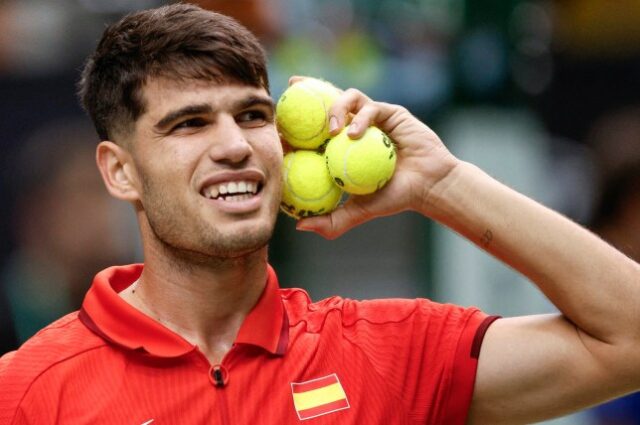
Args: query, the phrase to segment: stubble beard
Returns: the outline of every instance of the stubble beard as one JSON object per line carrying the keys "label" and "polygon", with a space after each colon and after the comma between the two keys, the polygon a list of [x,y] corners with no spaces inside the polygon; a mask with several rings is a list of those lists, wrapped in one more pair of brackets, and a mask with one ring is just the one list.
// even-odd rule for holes
{"label": "stubble beard", "polygon": [[[206,222],[202,217],[190,215],[180,207],[179,202],[169,202],[160,189],[156,190],[147,180],[143,179],[144,191],[148,195],[144,207],[145,213],[150,230],[155,238],[168,254],[187,263],[198,264],[206,264],[222,262],[242,258],[265,247],[273,235],[279,202],[273,201],[269,208],[270,217],[267,223],[254,227],[245,226],[235,230],[231,233],[226,233]],[[274,199],[279,200],[279,196]]]}

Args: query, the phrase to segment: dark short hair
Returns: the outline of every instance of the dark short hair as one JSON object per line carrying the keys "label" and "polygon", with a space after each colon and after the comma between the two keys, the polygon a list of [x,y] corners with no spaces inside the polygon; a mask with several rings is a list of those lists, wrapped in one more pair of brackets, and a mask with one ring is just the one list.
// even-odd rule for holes
{"label": "dark short hair", "polygon": [[161,77],[177,80],[200,79],[217,82],[236,82],[269,90],[265,51],[252,33],[232,18],[188,4],[174,4],[168,6],[132,13],[126,16],[106,29],[94,53],[88,58],[79,83],[79,94],[84,107],[91,117],[101,140],[113,139],[114,133],[127,131],[146,110],[141,89],[150,78]]}

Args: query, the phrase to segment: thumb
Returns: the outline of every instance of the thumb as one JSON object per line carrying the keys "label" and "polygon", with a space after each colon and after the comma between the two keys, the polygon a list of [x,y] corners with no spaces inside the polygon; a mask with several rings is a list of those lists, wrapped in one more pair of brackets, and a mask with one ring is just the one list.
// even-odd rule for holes
{"label": "thumb", "polygon": [[327,239],[334,239],[340,236],[349,230],[373,218],[359,203],[354,202],[353,196],[346,202],[331,213],[326,215],[305,218],[298,221],[296,229],[302,231],[311,231],[319,234]]}

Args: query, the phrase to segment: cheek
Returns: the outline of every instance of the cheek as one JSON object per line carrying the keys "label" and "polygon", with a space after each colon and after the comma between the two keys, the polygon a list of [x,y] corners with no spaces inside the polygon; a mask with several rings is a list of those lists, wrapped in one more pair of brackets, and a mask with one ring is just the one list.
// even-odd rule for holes
{"label": "cheek", "polygon": [[262,140],[266,141],[259,145],[263,155],[269,162],[274,164],[281,165],[283,158],[283,148],[278,135],[276,134],[269,133],[269,135]]}
{"label": "cheek", "polygon": [[271,178],[281,179],[282,172],[283,154],[281,149],[274,149],[265,154],[265,161]]}
{"label": "cheek", "polygon": [[180,184],[189,183],[189,178],[192,174],[195,166],[194,153],[184,149],[179,149],[175,147],[170,147],[160,152],[155,152],[151,154],[142,163],[136,163],[137,170],[144,187],[163,187],[179,185]]}
{"label": "cheek", "polygon": [[140,187],[140,200],[144,209],[148,211],[156,209],[160,207],[165,208],[171,203],[171,200],[176,199],[181,191],[177,188],[180,184],[181,178],[173,168],[156,166],[139,169]]}

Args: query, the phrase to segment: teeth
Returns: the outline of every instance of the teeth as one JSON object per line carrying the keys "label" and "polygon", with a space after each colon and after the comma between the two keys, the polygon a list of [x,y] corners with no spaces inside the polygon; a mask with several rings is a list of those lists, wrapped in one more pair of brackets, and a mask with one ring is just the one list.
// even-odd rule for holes
{"label": "teeth", "polygon": [[204,193],[205,196],[211,199],[215,199],[220,195],[234,195],[232,196],[226,196],[224,200],[235,201],[240,201],[250,199],[253,195],[257,193],[258,183],[254,181],[236,181],[232,182],[227,182],[214,185],[205,188]]}
{"label": "teeth", "polygon": [[225,200],[226,201],[237,202],[247,200],[251,198],[253,196],[249,194],[242,194],[240,195],[231,195],[226,197]]}
{"label": "teeth", "polygon": [[247,200],[251,198],[251,195],[247,194],[244,194],[240,195],[234,195],[231,199],[231,200],[236,201],[242,201]]}

